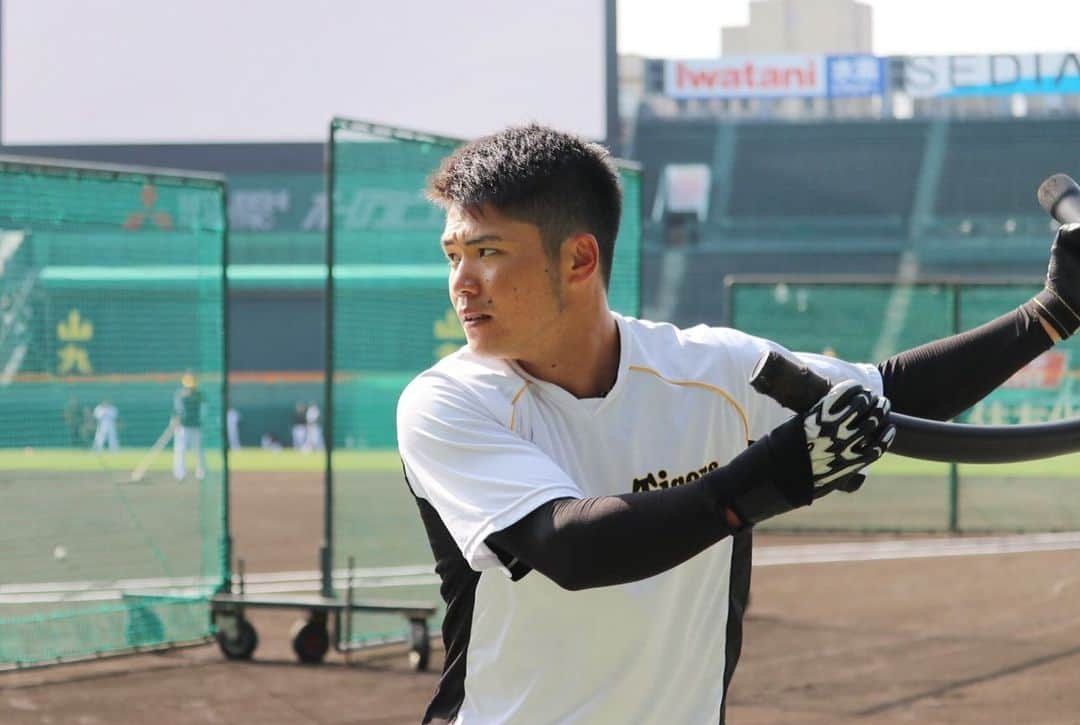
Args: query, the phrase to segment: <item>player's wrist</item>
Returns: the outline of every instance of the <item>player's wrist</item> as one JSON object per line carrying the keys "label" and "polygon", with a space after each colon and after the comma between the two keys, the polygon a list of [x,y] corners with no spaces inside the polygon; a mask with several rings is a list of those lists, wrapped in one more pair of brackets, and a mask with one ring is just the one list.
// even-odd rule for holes
{"label": "player's wrist", "polygon": [[1065,224],[1058,228],[1051,246],[1045,286],[1030,302],[1042,320],[1049,324],[1060,339],[1066,339],[1080,328],[1080,233],[1080,224]]}
{"label": "player's wrist", "polygon": [[1064,339],[1047,319],[1035,311],[1035,315],[1040,325],[1053,345]]}
{"label": "player's wrist", "polygon": [[724,511],[725,523],[737,529],[754,525],[769,518],[808,504],[812,501],[812,488],[809,462],[802,430],[802,418],[796,416],[749,446],[723,468],[722,485],[716,492],[720,508]]}
{"label": "player's wrist", "polygon": [[1075,306],[1066,301],[1062,296],[1047,286],[1029,301],[1030,307],[1038,317],[1042,325],[1054,343],[1068,338],[1080,328],[1080,315],[1077,311]]}

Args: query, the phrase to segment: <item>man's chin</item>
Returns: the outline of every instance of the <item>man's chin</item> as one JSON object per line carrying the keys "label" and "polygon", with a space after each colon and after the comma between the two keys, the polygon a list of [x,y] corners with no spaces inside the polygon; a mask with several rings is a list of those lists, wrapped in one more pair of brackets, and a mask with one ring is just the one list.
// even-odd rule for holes
{"label": "man's chin", "polygon": [[474,338],[467,338],[467,345],[472,353],[489,357],[506,357],[500,347],[490,341]]}
{"label": "man's chin", "polygon": [[473,338],[471,339],[467,339],[467,345],[470,350],[471,351],[477,354],[485,355],[489,355],[490,344],[484,344],[484,341]]}

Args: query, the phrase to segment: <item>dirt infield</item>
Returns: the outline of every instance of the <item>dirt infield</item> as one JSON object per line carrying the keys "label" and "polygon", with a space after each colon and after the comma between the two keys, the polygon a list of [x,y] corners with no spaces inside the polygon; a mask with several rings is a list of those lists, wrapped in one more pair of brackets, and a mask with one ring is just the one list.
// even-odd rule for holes
{"label": "dirt infield", "polygon": [[[1074,551],[756,567],[743,656],[730,693],[730,723],[1063,723],[1080,721],[1080,582]],[[416,723],[436,680],[435,674],[409,672],[403,648],[392,647],[353,656],[350,663],[335,652],[320,666],[296,666],[289,645],[288,630],[296,612],[251,612],[262,641],[251,663],[226,663],[213,646],[0,675],[0,722],[16,725],[47,723]],[[235,474],[233,480],[234,537],[250,571],[314,569],[321,524],[321,478],[316,474]],[[825,539],[763,535],[759,547]],[[435,654],[433,669],[441,667],[441,653]]]}

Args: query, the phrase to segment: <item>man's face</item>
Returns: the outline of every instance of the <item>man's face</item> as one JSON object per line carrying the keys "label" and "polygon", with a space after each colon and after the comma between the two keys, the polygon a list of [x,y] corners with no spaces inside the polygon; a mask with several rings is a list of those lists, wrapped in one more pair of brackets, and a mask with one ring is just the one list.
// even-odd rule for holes
{"label": "man's face", "polygon": [[540,232],[536,225],[511,219],[489,205],[485,205],[477,214],[455,206],[449,210],[442,240],[443,251],[450,265],[449,294],[471,349],[481,354],[529,363],[542,361],[559,335],[562,307],[558,289],[558,264],[549,259],[544,249]]}

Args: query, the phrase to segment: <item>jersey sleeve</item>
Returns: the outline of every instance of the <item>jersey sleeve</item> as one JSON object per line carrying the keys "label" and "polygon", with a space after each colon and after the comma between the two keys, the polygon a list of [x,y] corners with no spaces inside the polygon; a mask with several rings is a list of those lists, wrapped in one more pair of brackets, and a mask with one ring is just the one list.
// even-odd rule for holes
{"label": "jersey sleeve", "polygon": [[552,459],[532,443],[517,435],[475,394],[450,381],[431,376],[416,379],[399,399],[397,421],[398,444],[412,493],[432,504],[470,566],[477,571],[498,567],[509,573],[496,554],[484,542],[490,534],[503,530],[551,499],[584,497],[579,487]]}

